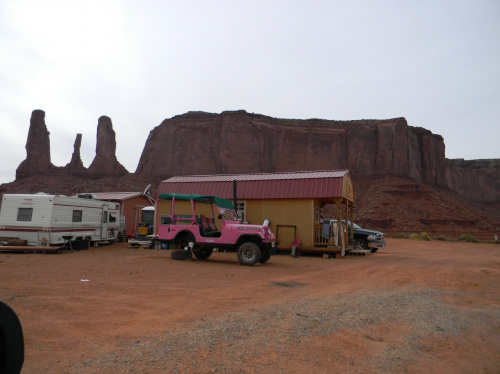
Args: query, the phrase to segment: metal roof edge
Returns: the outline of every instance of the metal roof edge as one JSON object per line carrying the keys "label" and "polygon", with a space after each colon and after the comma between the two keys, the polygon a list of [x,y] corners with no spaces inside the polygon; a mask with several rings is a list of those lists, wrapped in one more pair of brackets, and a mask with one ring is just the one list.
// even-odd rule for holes
{"label": "metal roof edge", "polygon": [[[342,177],[349,174],[349,169],[339,169],[335,170],[324,170],[302,171],[279,172],[273,173],[251,173],[229,174],[208,174],[186,175],[175,176],[162,181],[161,183],[165,182],[188,183],[192,183],[192,180],[181,180],[184,179],[208,179],[221,181],[244,180],[266,180],[266,176],[270,177],[269,180],[282,179],[316,179],[331,178],[334,176],[328,175],[319,175],[317,174],[336,173],[342,174],[336,177]],[[292,178],[279,178],[279,176],[288,176]],[[309,174],[311,176],[302,176],[305,174]],[[253,177],[265,177],[263,178],[251,178]]]}

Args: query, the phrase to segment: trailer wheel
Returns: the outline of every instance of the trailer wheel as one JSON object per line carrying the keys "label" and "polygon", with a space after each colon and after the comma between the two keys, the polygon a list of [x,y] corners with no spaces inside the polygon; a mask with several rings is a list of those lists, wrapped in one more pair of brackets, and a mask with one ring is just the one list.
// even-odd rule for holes
{"label": "trailer wheel", "polygon": [[171,254],[171,259],[176,260],[186,260],[189,258],[190,252],[185,250],[176,250],[178,251],[173,251]]}
{"label": "trailer wheel", "polygon": [[354,243],[354,249],[357,250],[363,250],[367,249],[367,245],[365,241],[361,239],[356,239]]}
{"label": "trailer wheel", "polygon": [[260,261],[261,255],[261,251],[259,247],[255,243],[251,242],[246,242],[241,245],[238,249],[237,254],[238,259],[241,265],[252,266]]}
{"label": "trailer wheel", "polygon": [[261,248],[261,255],[260,260],[259,260],[262,264],[267,262],[271,257],[271,251],[270,249],[266,247],[267,248]]}
{"label": "trailer wheel", "polygon": [[196,258],[203,260],[209,258],[213,252],[213,249],[211,248],[207,248],[201,247],[198,249],[193,249],[193,254],[194,254]]}

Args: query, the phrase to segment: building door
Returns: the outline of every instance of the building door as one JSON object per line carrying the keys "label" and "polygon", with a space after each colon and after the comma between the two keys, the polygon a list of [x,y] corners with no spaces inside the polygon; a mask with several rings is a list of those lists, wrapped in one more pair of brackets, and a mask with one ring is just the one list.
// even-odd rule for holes
{"label": "building door", "polygon": [[101,238],[102,240],[106,240],[108,236],[108,214],[109,206],[107,205],[103,205],[102,210],[102,219],[101,234]]}
{"label": "building door", "polygon": [[278,248],[283,250],[292,249],[293,242],[296,238],[297,232],[297,227],[294,225],[277,225],[277,231],[276,240],[279,244]]}

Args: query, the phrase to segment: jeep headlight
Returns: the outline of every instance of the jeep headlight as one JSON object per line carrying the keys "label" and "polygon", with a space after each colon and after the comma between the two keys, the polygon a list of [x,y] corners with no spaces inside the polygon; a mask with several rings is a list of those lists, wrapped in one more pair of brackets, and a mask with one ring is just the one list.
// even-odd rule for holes
{"label": "jeep headlight", "polygon": [[374,235],[368,235],[367,238],[369,240],[376,240],[376,236]]}

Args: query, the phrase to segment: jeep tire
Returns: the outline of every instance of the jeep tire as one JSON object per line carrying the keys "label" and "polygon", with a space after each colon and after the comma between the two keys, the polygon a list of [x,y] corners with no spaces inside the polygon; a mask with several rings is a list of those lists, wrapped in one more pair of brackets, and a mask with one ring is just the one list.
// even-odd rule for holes
{"label": "jeep tire", "polygon": [[249,266],[253,266],[254,264],[259,263],[261,256],[261,251],[257,244],[250,242],[246,242],[241,244],[237,252],[237,256],[239,261],[241,265]]}
{"label": "jeep tire", "polygon": [[201,247],[198,249],[193,249],[193,253],[197,259],[203,260],[209,258],[213,252],[213,249],[211,248]]}
{"label": "jeep tire", "polygon": [[271,257],[271,249],[266,246],[263,246],[259,249],[261,249],[261,256],[259,262],[262,264],[267,262]]}
{"label": "jeep tire", "polygon": [[190,251],[184,250],[176,250],[171,253],[171,259],[174,260],[186,260],[188,259],[190,255]]}

